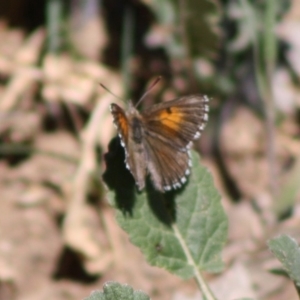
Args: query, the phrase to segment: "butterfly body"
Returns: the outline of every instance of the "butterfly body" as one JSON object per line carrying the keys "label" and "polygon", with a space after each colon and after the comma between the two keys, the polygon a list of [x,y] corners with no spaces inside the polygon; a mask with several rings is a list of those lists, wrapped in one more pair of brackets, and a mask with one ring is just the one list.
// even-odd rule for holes
{"label": "butterfly body", "polygon": [[155,188],[162,192],[181,187],[185,183],[190,172],[191,162],[189,155],[189,151],[193,140],[199,138],[203,130],[208,119],[208,98],[205,96],[195,95],[191,95],[155,105],[140,114],[130,101],[128,112],[126,112],[116,104],[112,103],[110,108],[120,137],[122,146],[125,148],[125,160],[126,166],[131,172],[140,191],[145,187],[145,176],[149,173]]}

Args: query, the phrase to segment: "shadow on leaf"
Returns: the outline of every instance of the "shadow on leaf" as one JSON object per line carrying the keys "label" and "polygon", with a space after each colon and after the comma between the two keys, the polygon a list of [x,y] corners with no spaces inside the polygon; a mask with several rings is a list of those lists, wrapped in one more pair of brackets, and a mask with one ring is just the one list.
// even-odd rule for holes
{"label": "shadow on leaf", "polygon": [[125,155],[124,150],[120,144],[120,141],[118,137],[116,137],[111,140],[108,147],[108,151],[104,156],[106,164],[106,170],[103,175],[103,179],[109,188],[115,192],[116,206],[125,214],[132,215],[132,210],[134,205],[136,189],[134,180],[128,169],[126,169],[124,161],[125,159]]}
{"label": "shadow on leaf", "polygon": [[134,179],[129,170],[126,169],[124,161],[125,161],[125,155],[123,147],[120,145],[120,141],[118,137],[114,137],[109,144],[109,151],[105,154],[106,170],[103,176],[104,182],[108,185],[109,189],[115,192],[115,201],[117,208],[121,210],[124,215],[132,216],[135,201],[142,201],[146,198],[151,210],[158,220],[170,227],[172,223],[176,222],[176,212],[175,199],[176,195],[181,194],[186,187],[164,193],[155,190],[149,176],[147,176],[146,183],[146,189],[139,193],[136,188]]}
{"label": "shadow on leaf", "polygon": [[149,206],[151,209],[154,215],[162,222],[166,225],[169,226],[176,221],[176,216],[175,197],[178,192],[179,191],[172,191],[164,193],[158,192],[160,191],[155,190],[148,176],[147,180],[146,187],[147,198]]}

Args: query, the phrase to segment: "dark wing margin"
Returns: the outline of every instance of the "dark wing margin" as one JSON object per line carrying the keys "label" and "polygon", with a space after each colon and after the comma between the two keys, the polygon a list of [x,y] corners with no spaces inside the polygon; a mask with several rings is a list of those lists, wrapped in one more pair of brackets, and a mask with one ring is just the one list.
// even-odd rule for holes
{"label": "dark wing margin", "polygon": [[189,95],[191,96],[186,96],[162,103],[156,105],[152,107],[146,112],[142,114],[144,118],[146,130],[148,134],[165,142],[178,150],[185,151],[190,147],[192,141],[199,138],[208,120],[209,104],[209,99],[207,96],[197,95]]}

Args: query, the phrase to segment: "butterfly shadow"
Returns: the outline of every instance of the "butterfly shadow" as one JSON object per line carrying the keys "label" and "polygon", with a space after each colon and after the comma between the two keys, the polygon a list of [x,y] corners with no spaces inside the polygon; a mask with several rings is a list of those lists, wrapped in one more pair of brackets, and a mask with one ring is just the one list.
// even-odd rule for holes
{"label": "butterfly shadow", "polygon": [[[115,194],[115,201],[117,208],[127,215],[132,216],[134,206],[136,199],[136,197],[139,193],[136,187],[134,179],[129,170],[125,166],[125,156],[124,149],[120,144],[119,137],[114,137],[109,144],[108,151],[104,157],[106,164],[106,170],[103,175],[103,179],[111,191],[112,190]],[[175,199],[177,194],[181,193],[184,188],[163,193],[159,192],[154,188],[149,176],[147,176],[146,183],[146,187],[144,191],[146,195],[149,207],[159,221],[170,227],[176,220],[176,212]]]}
{"label": "butterfly shadow", "polygon": [[103,179],[111,191],[115,192],[115,199],[117,208],[121,210],[125,214],[132,215],[133,206],[134,206],[136,190],[135,185],[134,179],[130,173],[126,168],[124,163],[125,157],[124,148],[120,145],[120,141],[118,137],[116,137],[111,140],[108,147],[108,152],[104,156],[106,164],[106,170],[103,175]]}
{"label": "butterfly shadow", "polygon": [[151,181],[148,176],[146,183],[147,200],[150,208],[159,221],[170,227],[171,227],[172,223],[176,223],[176,208],[175,201],[176,195],[180,192],[179,190],[175,191],[175,190],[164,193],[157,191],[153,186]]}

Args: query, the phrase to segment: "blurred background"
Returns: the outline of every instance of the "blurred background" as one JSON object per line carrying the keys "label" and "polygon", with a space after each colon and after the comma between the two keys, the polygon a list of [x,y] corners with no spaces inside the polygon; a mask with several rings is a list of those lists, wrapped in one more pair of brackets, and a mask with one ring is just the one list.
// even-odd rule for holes
{"label": "blurred background", "polygon": [[[229,219],[229,240],[224,252],[226,270],[222,275],[211,278],[212,284],[224,290],[224,299],[246,296],[261,299],[298,299],[292,283],[283,276],[272,275],[269,271],[280,265],[267,249],[265,241],[283,231],[299,239],[300,125],[300,2],[296,0],[285,1],[241,0],[98,0],[49,1],[11,0],[0,4],[0,299],[59,300],[81,299],[88,296],[93,289],[101,289],[106,280],[115,280],[145,291],[154,299],[199,299],[194,281],[184,281],[160,269],[149,266],[137,248],[129,243],[127,235],[116,224],[113,210],[105,199],[106,188],[102,180],[105,164],[104,158],[110,140],[116,135],[108,105],[114,102],[126,108],[126,98],[136,102],[158,76],[163,77],[142,103],[141,110],[159,102],[194,93],[207,94],[210,99],[210,120],[200,140],[195,143],[195,149],[201,154],[202,162],[211,170]],[[125,101],[121,101],[102,88],[99,83],[103,84],[113,93]]]}

